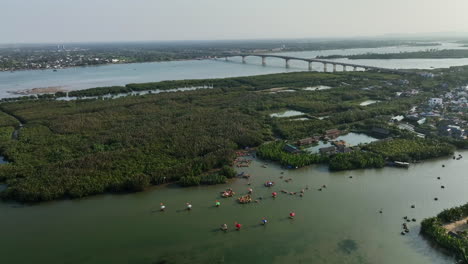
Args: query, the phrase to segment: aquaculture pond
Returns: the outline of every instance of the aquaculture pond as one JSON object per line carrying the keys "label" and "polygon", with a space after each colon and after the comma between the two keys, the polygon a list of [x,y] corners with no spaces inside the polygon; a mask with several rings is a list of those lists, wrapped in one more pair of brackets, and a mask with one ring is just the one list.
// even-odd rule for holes
{"label": "aquaculture pond", "polygon": [[308,87],[307,87],[302,90],[309,91],[314,91],[327,90],[333,88],[329,86],[319,85],[320,86]]}
{"label": "aquaculture pond", "polygon": [[285,117],[291,117],[304,115],[305,113],[299,111],[291,110],[286,110],[281,112],[270,114],[270,117],[276,117],[280,118]]}
{"label": "aquaculture pond", "polygon": [[[0,251],[3,263],[67,263],[71,264],[134,263],[148,264],[153,263],[375,263],[389,264],[400,263],[424,264],[433,263],[442,264],[455,263],[452,258],[431,247],[429,242],[419,235],[419,221],[426,217],[433,216],[443,209],[466,203],[468,199],[466,172],[468,168],[468,159],[455,160],[446,158],[413,165],[408,169],[388,168],[330,173],[325,166],[313,166],[296,170],[284,170],[277,165],[254,159],[250,167],[238,170],[252,175],[251,179],[236,179],[224,185],[181,188],[174,185],[160,186],[141,193],[114,195],[102,195],[79,200],[68,200],[32,205],[22,205],[14,203],[0,203],[0,224],[1,228]],[[259,203],[240,205],[232,198],[220,198],[220,192],[231,187],[236,193],[236,197],[247,193],[247,188],[253,188],[253,196]],[[410,232],[403,237],[400,233],[404,215],[418,220],[408,224]],[[304,196],[285,194],[280,191],[299,192],[307,187]],[[243,225],[241,231],[233,230],[235,220]],[[225,234],[218,228],[226,222],[229,229]],[[184,210],[186,201],[192,203],[193,207],[191,211]],[[275,186],[268,188],[263,185],[268,180],[275,182]],[[160,212],[158,206],[162,202],[166,204],[166,212]],[[259,224],[264,216],[270,221],[265,227]],[[291,210],[297,214],[294,219],[287,218]],[[276,200],[271,197],[272,191],[279,192]],[[222,203],[219,208],[214,207],[216,199]],[[442,183],[447,188],[441,189]]]}
{"label": "aquaculture pond", "polygon": [[377,103],[377,102],[381,102],[377,100],[367,100],[365,101],[361,103],[360,102],[360,106],[366,106]]}
{"label": "aquaculture pond", "polygon": [[[377,141],[378,139],[372,137],[365,134],[359,133],[352,133],[352,132],[345,135],[340,136],[333,140],[342,140],[344,141],[351,146],[357,146],[355,145],[370,143],[374,141]],[[320,141],[317,145],[312,146],[306,149],[308,152],[313,153],[318,153],[320,148],[328,147],[332,146],[331,142]]]}

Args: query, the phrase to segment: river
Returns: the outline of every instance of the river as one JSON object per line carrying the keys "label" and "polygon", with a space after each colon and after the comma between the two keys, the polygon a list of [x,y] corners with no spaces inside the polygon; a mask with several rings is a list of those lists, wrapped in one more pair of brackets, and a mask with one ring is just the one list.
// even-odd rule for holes
{"label": "river", "polygon": [[[288,70],[284,66],[284,60],[272,58],[267,58],[267,66],[261,66],[261,58],[249,57],[246,64],[242,64],[241,60],[238,56],[227,61],[221,60],[199,60],[145,63],[125,64],[119,64],[100,66],[61,69],[56,72],[49,70],[21,71],[13,72],[0,72],[0,98],[19,96],[8,92],[35,88],[58,87],[69,90],[83,89],[97,87],[169,80],[216,78],[256,75],[307,70],[307,63],[300,61],[291,61]],[[441,46],[403,46],[376,48],[313,51],[277,53],[283,55],[307,58],[311,58],[322,55],[345,54],[352,55],[370,52],[375,53],[386,53],[419,51],[429,49],[456,49],[467,48],[455,43],[441,43]],[[440,68],[455,66],[468,65],[468,59],[396,59],[394,60],[353,60],[352,63],[389,68],[397,68],[406,69],[411,68],[430,69],[431,67]],[[316,71],[323,71],[323,65],[315,62],[311,67]],[[346,59],[337,59],[337,61],[349,61]]]}
{"label": "river", "polygon": [[[231,186],[239,195],[247,192],[247,179],[237,179],[226,185],[181,188],[174,186],[159,186],[145,192],[119,195],[101,195],[78,200],[67,200],[24,206],[12,203],[0,203],[0,253],[3,263],[13,264],[20,263],[86,263],[90,264],[113,263],[295,263],[373,263],[388,264],[401,263],[424,264],[432,263],[443,264],[454,263],[453,259],[433,248],[419,233],[419,223],[423,218],[432,216],[444,209],[465,203],[468,199],[468,179],[465,173],[468,169],[468,159],[454,160],[448,157],[413,165],[408,169],[388,168],[330,173],[324,166],[313,166],[296,170],[283,170],[272,163],[263,169],[263,161],[253,160],[251,167],[238,170],[252,174],[251,186],[254,190],[255,197],[265,197],[259,203],[240,205],[232,198],[220,199],[219,192]],[[270,192],[279,190],[298,191],[308,185],[303,198],[280,193],[276,199],[270,197]],[[410,233],[404,237],[400,234],[404,215],[418,220],[409,224]],[[236,220],[244,225],[242,231],[233,231],[233,224]],[[270,189],[262,185],[267,180],[275,181],[277,185]],[[219,225],[227,223],[230,229],[227,233],[220,232]],[[193,211],[184,210],[186,201],[193,204]],[[269,222],[265,227],[260,225],[261,218],[266,216]],[[291,209],[297,213],[293,221],[287,217]],[[165,203],[167,210],[162,212],[157,211],[161,202]],[[221,200],[221,208],[213,207],[216,199]],[[294,179],[287,184],[280,176]],[[328,187],[320,191],[316,190],[324,184]]]}

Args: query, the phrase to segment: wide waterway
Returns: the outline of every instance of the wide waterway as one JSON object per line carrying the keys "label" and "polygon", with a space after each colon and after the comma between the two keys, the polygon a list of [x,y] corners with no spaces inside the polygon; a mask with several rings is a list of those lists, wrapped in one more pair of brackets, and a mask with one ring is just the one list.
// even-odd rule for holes
{"label": "wide waterway", "polygon": [[[2,263],[71,263],[100,263],[284,263],[380,263],[443,264],[454,263],[453,259],[431,247],[429,242],[419,235],[419,223],[423,218],[435,215],[443,209],[466,203],[468,199],[467,186],[468,152],[464,152],[465,159],[457,160],[445,158],[412,165],[409,169],[389,168],[331,173],[323,166],[313,166],[296,170],[283,170],[272,163],[263,169],[264,162],[255,159],[250,168],[238,169],[252,174],[251,185],[256,197],[265,197],[258,203],[243,205],[237,204],[233,198],[220,199],[219,192],[231,186],[239,195],[247,192],[247,179],[237,179],[226,185],[180,188],[173,186],[160,186],[142,193],[118,195],[101,195],[79,200],[68,200],[25,206],[12,203],[0,203],[0,254]],[[409,224],[410,233],[405,236],[400,235],[404,215],[418,220]],[[299,191],[309,185],[303,197],[282,194],[280,190]],[[276,182],[276,186],[270,189],[262,186],[267,179]],[[235,220],[243,224],[243,229],[237,232],[232,229]],[[227,233],[220,232],[219,225],[227,223],[230,229]],[[159,202],[164,202],[167,208],[165,212],[158,212]],[[184,210],[186,201],[193,204],[193,211]],[[259,224],[262,217],[267,217],[269,221],[266,227]],[[296,218],[292,220],[287,217],[291,210],[296,211]],[[269,196],[272,191],[280,192],[276,200]],[[215,199],[221,200],[221,208],[214,208]],[[287,184],[280,176],[294,179]],[[328,187],[320,191],[316,190],[324,184]]]}
{"label": "wide waterway", "polygon": [[[0,98],[20,96],[9,92],[35,88],[56,87],[71,90],[136,83],[151,82],[168,80],[218,78],[255,75],[308,70],[307,62],[291,61],[288,70],[284,66],[284,60],[272,58],[267,58],[267,66],[261,66],[261,58],[249,57],[246,64],[242,64],[241,58],[231,58],[227,63],[224,59],[216,60],[200,60],[125,64],[118,64],[102,66],[61,69],[56,72],[49,70],[21,71],[13,72],[0,72]],[[368,53],[387,53],[417,51],[429,49],[456,49],[467,48],[455,43],[443,43],[439,46],[406,46],[334,50],[277,53],[283,55],[305,58],[313,58],[317,56],[334,55],[350,55]],[[468,65],[468,59],[409,59],[379,60],[353,60],[352,63],[379,67],[407,69],[411,68],[430,69],[431,67],[440,68],[455,66]],[[323,65],[315,62],[312,66],[314,71],[323,71]],[[345,59],[337,59],[337,61],[349,61]]]}

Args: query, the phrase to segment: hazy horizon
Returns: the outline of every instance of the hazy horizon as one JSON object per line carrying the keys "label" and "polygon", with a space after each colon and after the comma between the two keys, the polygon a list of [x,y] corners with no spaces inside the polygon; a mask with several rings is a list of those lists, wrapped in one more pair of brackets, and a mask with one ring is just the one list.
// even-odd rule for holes
{"label": "hazy horizon", "polygon": [[182,41],[186,40],[199,41],[232,40],[305,39],[332,38],[385,37],[413,34],[420,35],[446,32],[468,36],[468,17],[463,14],[468,8],[468,2],[464,0],[449,0],[442,4],[436,0],[397,0],[391,1],[373,0],[340,1],[328,2],[313,0],[292,0],[288,1],[270,0],[258,0],[254,1],[240,0],[233,2],[209,0],[190,1],[186,0],[165,1],[161,0],[101,0],[97,1],[85,0],[78,1],[66,0],[18,0],[12,1],[0,0],[4,13],[0,18],[0,23],[5,26],[0,27],[0,43],[42,43],[105,42],[162,41]]}

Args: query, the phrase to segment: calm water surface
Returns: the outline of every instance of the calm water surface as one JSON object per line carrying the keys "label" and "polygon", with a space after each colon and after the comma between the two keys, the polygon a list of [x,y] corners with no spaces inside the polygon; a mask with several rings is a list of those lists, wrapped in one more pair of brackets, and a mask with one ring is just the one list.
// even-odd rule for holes
{"label": "calm water surface", "polygon": [[299,111],[293,110],[287,110],[285,111],[284,111],[277,113],[270,114],[270,117],[275,117],[280,118],[287,117],[300,116],[306,114],[304,113]]}
{"label": "calm water surface", "polygon": [[[284,60],[272,58],[267,58],[267,66],[261,66],[261,58],[247,57],[247,64],[242,64],[241,58],[236,57],[227,62],[223,60],[204,60],[182,61],[147,63],[123,64],[62,69],[55,72],[48,70],[8,72],[0,72],[0,98],[19,96],[7,92],[34,88],[53,87],[62,87],[69,90],[82,89],[104,86],[123,85],[130,83],[138,83],[168,80],[218,78],[256,75],[307,70],[307,63],[299,61],[291,61],[288,70],[284,66]],[[430,69],[431,67],[442,68],[453,66],[468,65],[468,59],[405,59],[403,60],[353,60],[352,63],[389,68],[413,68]],[[429,49],[445,49],[462,48],[460,44],[446,43],[439,46],[419,47],[403,46],[378,48],[313,51],[280,53],[278,54],[306,58],[313,58],[317,56],[338,54],[349,55],[371,52],[378,53],[386,53],[412,51],[419,51]],[[323,65],[315,62],[311,67],[316,71],[323,71]],[[349,61],[346,59],[337,59],[337,61]]]}
{"label": "calm water surface", "polygon": [[[365,134],[359,133],[352,133],[352,132],[345,135],[341,136],[340,136],[333,140],[334,141],[344,140],[350,146],[356,146],[360,144],[364,144],[373,142],[379,140]],[[328,142],[320,141],[317,146],[313,146],[307,149],[309,152],[314,153],[318,153],[320,148],[328,147],[332,146],[331,142]]]}
{"label": "calm water surface", "polygon": [[[80,200],[52,202],[33,206],[23,206],[7,203],[0,203],[0,225],[1,229],[0,252],[2,263],[180,263],[385,263],[439,264],[454,263],[452,259],[435,250],[418,234],[420,220],[436,214],[445,208],[465,203],[468,199],[467,157],[458,161],[447,158],[414,165],[407,169],[389,168],[331,173],[323,166],[314,166],[297,170],[285,171],[284,176],[294,180],[288,184],[280,179],[282,169],[274,165],[261,168],[263,162],[254,161],[251,167],[240,170],[252,174],[251,185],[256,195],[265,197],[259,204],[238,205],[234,199],[219,198],[219,192],[230,186],[239,194],[245,193],[248,187],[246,179],[238,179],[227,185],[191,188],[159,187],[147,192],[124,195],[103,195]],[[302,197],[280,194],[274,201],[270,196],[271,191],[299,191],[307,185],[311,188]],[[416,218],[418,222],[409,224],[410,232],[407,236],[400,236],[402,220],[405,215]],[[243,229],[239,232],[232,230],[234,220],[243,223]],[[276,181],[276,186],[270,189],[262,186],[266,180]],[[217,230],[222,223],[227,223],[231,229],[226,233]],[[160,201],[167,205],[167,212],[157,211]],[[186,202],[191,202],[194,208],[191,212],[183,210]],[[292,209],[297,213],[293,221],[286,217]],[[261,217],[268,217],[268,226],[260,226]],[[219,209],[213,206],[217,198],[223,203]],[[321,192],[316,189],[324,184],[329,186]],[[415,203],[415,210],[409,207]],[[439,188],[443,184],[447,189]],[[383,214],[377,213],[382,208]]]}

